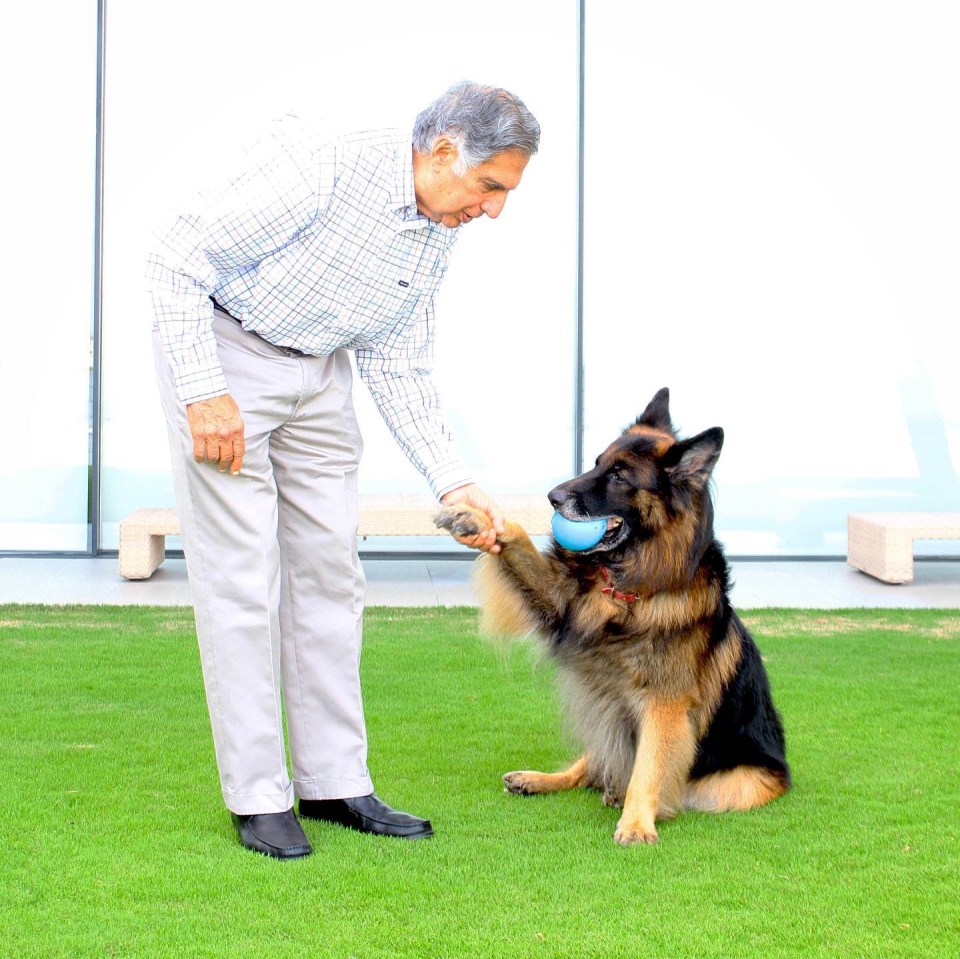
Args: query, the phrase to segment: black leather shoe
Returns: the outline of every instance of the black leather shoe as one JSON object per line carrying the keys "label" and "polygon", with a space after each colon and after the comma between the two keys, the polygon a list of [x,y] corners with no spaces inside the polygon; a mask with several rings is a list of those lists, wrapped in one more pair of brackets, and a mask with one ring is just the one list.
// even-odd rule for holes
{"label": "black leather shoe", "polygon": [[231,812],[231,818],[240,838],[241,843],[247,848],[280,859],[292,859],[305,857],[314,851],[292,809],[280,813],[240,815]]}
{"label": "black leather shoe", "polygon": [[303,817],[331,822],[363,832],[409,839],[427,838],[434,834],[429,821],[392,809],[374,794],[367,796],[333,800],[300,800],[299,814]]}

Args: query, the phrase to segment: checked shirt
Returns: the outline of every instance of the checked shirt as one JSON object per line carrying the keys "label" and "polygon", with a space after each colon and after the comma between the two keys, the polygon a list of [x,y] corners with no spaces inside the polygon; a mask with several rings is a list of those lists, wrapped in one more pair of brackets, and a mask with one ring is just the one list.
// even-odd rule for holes
{"label": "checked shirt", "polygon": [[294,116],[276,122],[247,155],[239,171],[220,190],[204,194],[162,234],[148,260],[147,275],[157,329],[173,370],[178,396],[186,404],[229,392],[217,355],[211,296],[248,330],[277,346],[321,356],[343,347],[354,351],[358,370],[396,441],[438,495],[470,481],[458,457],[431,376],[435,293],[443,277],[458,232],[430,222],[416,208],[410,135],[395,128],[329,136]]}

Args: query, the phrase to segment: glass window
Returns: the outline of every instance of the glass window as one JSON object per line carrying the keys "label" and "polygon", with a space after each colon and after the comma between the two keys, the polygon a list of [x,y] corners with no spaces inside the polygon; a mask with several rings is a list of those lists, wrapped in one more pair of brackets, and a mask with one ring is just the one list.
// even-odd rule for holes
{"label": "glass window", "polygon": [[[662,385],[670,387],[675,421],[687,436],[718,424],[727,432],[716,474],[717,528],[729,551],[740,555],[845,555],[848,511],[956,509],[960,498],[960,384],[954,361],[960,300],[956,266],[960,256],[960,190],[956,174],[960,148],[955,117],[960,62],[954,54],[960,11],[943,4],[921,4],[907,17],[867,2],[788,4],[718,4],[701,0],[683,4],[588,5],[586,65],[585,448],[588,462]],[[942,554],[957,544],[936,543]]]}
{"label": "glass window", "polygon": [[[223,166],[225,156],[256,135],[271,118],[289,112],[411,118],[450,84],[464,77],[504,86],[520,95],[542,123],[542,146],[497,222],[480,220],[465,228],[437,301],[436,378],[462,454],[480,482],[492,491],[545,491],[571,471],[575,354],[577,95],[577,4],[492,2],[482,8],[445,6],[442,17],[424,24],[403,5],[385,1],[340,6],[279,0],[264,17],[262,3],[237,2],[225,16],[221,5],[172,0],[158,7],[125,2],[111,3],[108,31],[103,337],[104,365],[103,546],[116,547],[119,520],[136,507],[173,505],[166,440],[154,384],[150,344],[152,318],[143,290],[143,265],[151,228],[172,201],[191,194]],[[361,492],[428,492],[428,487],[395,445],[360,383],[354,392],[365,440]]]}
{"label": "glass window", "polygon": [[16,4],[5,10],[0,71],[0,86],[4,91],[4,147],[0,154],[0,175],[4,184],[3,228],[0,232],[0,261],[5,264],[3,346],[0,350],[0,415],[5,449],[0,461],[0,550],[85,551],[88,547],[88,505],[91,422],[91,352],[95,195],[97,38],[97,5],[54,0],[40,5]]}

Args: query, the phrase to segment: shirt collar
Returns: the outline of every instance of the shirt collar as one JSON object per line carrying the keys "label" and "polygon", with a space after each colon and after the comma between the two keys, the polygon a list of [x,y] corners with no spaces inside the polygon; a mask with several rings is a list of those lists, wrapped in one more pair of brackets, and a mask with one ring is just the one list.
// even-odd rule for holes
{"label": "shirt collar", "polygon": [[397,142],[397,150],[388,208],[396,214],[399,220],[397,229],[401,230],[426,228],[432,225],[430,220],[417,210],[413,168],[412,147],[409,137],[399,136]]}

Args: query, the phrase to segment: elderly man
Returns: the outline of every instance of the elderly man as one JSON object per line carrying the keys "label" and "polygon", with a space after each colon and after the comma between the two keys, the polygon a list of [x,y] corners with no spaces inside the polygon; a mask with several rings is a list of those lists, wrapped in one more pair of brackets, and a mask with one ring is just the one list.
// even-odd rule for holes
{"label": "elderly man", "polygon": [[[292,117],[276,123],[219,191],[206,195],[164,231],[148,262],[148,283],[155,314],[156,365],[170,439],[174,480],[222,792],[243,846],[281,859],[302,857],[313,851],[292,806],[299,798],[299,814],[382,835],[415,838],[433,835],[429,821],[392,809],[375,794],[369,770],[359,676],[364,580],[357,553],[357,469],[362,447],[351,399],[352,375],[348,349],[396,440],[443,504],[468,503],[483,509],[502,530],[500,512],[459,461],[431,377],[434,299],[460,228],[479,216],[498,217],[539,144],[539,125],[520,100],[504,90],[466,82],[455,85],[417,117],[412,132],[387,129],[321,132]],[[490,536],[463,541],[483,549],[498,549]],[[290,773],[284,738],[284,710],[289,741]]]}

